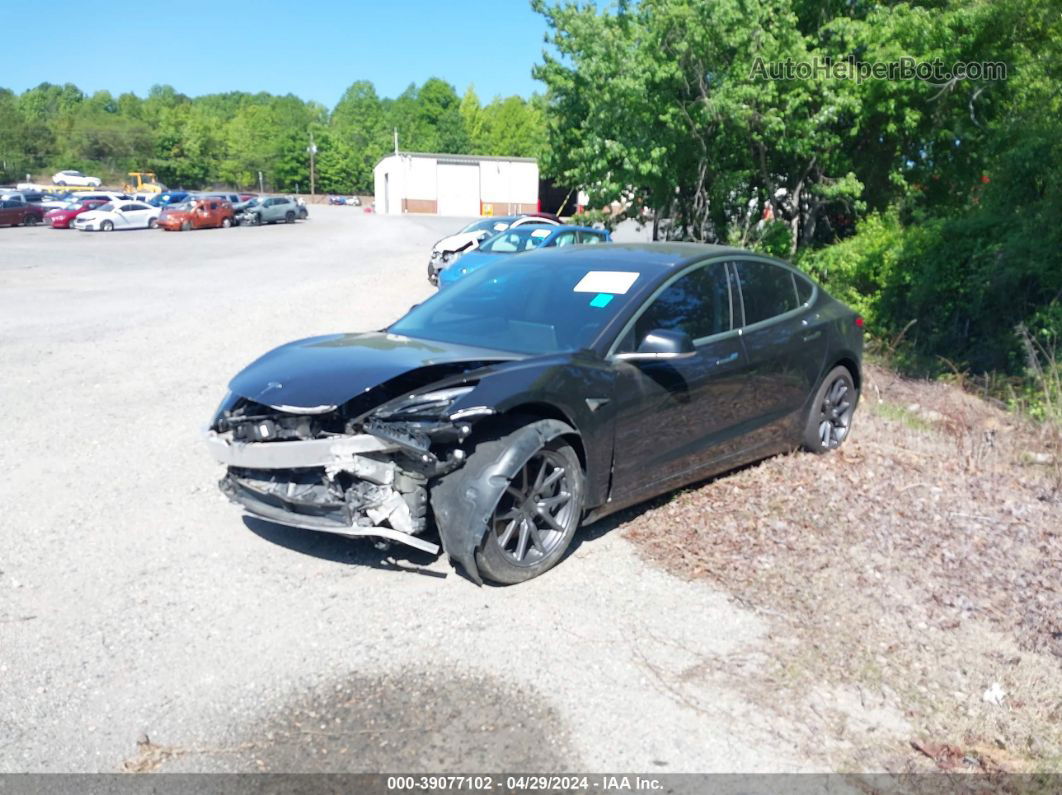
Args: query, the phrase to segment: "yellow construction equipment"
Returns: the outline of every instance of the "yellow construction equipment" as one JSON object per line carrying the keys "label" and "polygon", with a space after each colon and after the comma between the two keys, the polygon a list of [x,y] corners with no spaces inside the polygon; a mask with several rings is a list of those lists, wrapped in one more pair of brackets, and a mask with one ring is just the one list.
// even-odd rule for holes
{"label": "yellow construction equipment", "polygon": [[165,186],[158,182],[155,172],[129,172],[130,181],[122,187],[126,193],[160,193],[165,190]]}

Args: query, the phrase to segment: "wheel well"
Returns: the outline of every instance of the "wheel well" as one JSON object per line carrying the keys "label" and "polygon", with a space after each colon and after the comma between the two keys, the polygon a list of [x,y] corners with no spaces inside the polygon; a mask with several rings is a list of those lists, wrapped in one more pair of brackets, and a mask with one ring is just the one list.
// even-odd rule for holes
{"label": "wheel well", "polygon": [[857,391],[861,391],[861,374],[860,369],[854,360],[849,357],[842,357],[833,364],[827,371],[837,366],[844,366],[852,376],[853,382]]}
{"label": "wheel well", "polygon": [[575,429],[575,425],[567,415],[554,405],[546,403],[526,403],[512,408],[504,413],[502,417],[529,417],[535,420],[544,419],[552,419],[560,421],[573,428],[573,432],[565,434],[561,437],[570,443],[575,450],[585,474],[587,470],[586,454],[581,437]]}

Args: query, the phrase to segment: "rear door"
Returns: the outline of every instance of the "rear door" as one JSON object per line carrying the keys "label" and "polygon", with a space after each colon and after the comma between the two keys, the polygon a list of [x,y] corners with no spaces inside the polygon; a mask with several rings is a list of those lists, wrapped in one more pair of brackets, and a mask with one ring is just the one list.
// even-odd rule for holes
{"label": "rear door", "polygon": [[0,200],[0,225],[13,225],[19,222],[21,215],[17,209],[14,202],[7,200]]}
{"label": "rear door", "polygon": [[750,365],[750,403],[756,407],[755,425],[758,429],[752,443],[769,444],[774,440],[780,440],[791,431],[822,369],[827,349],[827,337],[820,318],[811,310],[812,284],[788,269],[766,260],[741,259],[734,263],[743,311],[741,339]]}

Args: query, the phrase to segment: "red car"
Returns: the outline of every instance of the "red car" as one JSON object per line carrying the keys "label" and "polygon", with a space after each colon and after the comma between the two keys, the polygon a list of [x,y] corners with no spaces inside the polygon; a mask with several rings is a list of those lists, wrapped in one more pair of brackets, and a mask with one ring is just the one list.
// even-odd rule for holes
{"label": "red car", "polygon": [[0,200],[0,226],[4,225],[13,226],[41,223],[43,212],[42,208],[38,205],[26,203],[17,199]]}
{"label": "red car", "polygon": [[99,207],[107,203],[107,200],[95,199],[75,200],[60,208],[48,211],[44,216],[44,221],[56,229],[66,229],[70,227],[74,219],[82,213]]}

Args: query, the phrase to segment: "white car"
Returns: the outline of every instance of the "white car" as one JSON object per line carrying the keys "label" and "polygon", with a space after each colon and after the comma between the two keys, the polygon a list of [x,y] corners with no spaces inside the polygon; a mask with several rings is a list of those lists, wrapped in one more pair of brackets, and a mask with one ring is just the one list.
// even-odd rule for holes
{"label": "white car", "polygon": [[66,170],[55,173],[52,178],[53,184],[63,186],[99,187],[102,184],[100,178],[87,176],[80,171],[72,170]]}
{"label": "white car", "polygon": [[95,209],[81,214],[76,217],[73,224],[74,228],[83,231],[111,231],[117,229],[152,228],[157,226],[160,209],[140,202],[117,202],[103,205]]}
{"label": "white car", "polygon": [[433,284],[437,284],[438,273],[459,256],[478,247],[481,242],[510,228],[526,224],[558,225],[559,221],[549,216],[540,214],[521,214],[523,215],[503,216],[482,218],[471,223],[458,232],[437,241],[433,247],[428,267],[428,279]]}

